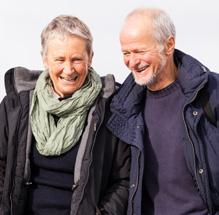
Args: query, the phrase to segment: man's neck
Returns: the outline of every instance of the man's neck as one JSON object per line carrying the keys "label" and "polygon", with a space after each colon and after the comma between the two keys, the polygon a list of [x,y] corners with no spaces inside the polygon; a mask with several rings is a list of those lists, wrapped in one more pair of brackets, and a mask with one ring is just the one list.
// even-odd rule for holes
{"label": "man's neck", "polygon": [[173,60],[170,61],[170,62],[166,64],[165,68],[160,73],[158,77],[156,82],[151,85],[147,86],[151,91],[157,91],[165,88],[171,84],[177,79],[178,73],[177,66],[175,65]]}

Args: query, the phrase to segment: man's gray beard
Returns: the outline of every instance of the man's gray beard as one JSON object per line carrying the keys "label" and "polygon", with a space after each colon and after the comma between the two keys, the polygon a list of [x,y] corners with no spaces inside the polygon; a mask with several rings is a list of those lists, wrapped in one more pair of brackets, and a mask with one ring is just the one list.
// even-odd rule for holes
{"label": "man's gray beard", "polygon": [[162,71],[166,63],[166,59],[165,57],[161,55],[161,65],[159,69],[158,69],[156,73],[152,73],[152,74],[148,79],[144,80],[137,80],[137,79],[134,75],[132,72],[135,81],[136,83],[137,84],[141,86],[149,86],[154,84],[158,81],[157,78]]}
{"label": "man's gray beard", "polygon": [[141,86],[149,86],[155,82],[156,78],[156,74],[153,73],[151,76],[152,77],[150,77],[146,80],[138,80],[133,74],[134,79],[136,83],[137,84]]}

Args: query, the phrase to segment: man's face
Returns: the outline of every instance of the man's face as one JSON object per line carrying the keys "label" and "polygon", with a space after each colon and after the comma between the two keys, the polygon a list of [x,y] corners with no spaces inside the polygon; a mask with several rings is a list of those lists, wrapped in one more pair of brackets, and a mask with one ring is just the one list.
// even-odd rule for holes
{"label": "man's face", "polygon": [[86,41],[83,39],[76,36],[66,36],[64,37],[60,37],[52,38],[48,41],[46,54],[44,58],[44,63],[45,67],[49,72],[50,77],[52,81],[54,90],[59,96],[63,97],[71,95],[77,90],[81,88],[85,80],[88,73],[88,69],[91,63],[92,57],[89,56],[87,50]]}
{"label": "man's face", "polygon": [[[120,35],[121,48],[123,53],[124,63],[131,71],[137,84],[142,85],[152,86],[158,81],[158,77],[160,77],[165,67],[167,60],[165,55],[161,51],[162,47],[157,43],[152,35],[152,30],[146,31],[145,25],[137,25],[131,22],[127,22],[123,28]],[[151,27],[147,29],[152,29]]]}

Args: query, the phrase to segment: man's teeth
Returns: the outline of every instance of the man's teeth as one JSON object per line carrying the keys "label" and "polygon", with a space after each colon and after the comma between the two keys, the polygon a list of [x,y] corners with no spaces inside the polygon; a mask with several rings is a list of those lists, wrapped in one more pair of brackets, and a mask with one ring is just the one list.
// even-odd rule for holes
{"label": "man's teeth", "polygon": [[145,70],[148,66],[149,65],[147,65],[143,67],[138,69],[137,72],[141,72]]}
{"label": "man's teeth", "polygon": [[148,65],[144,66],[140,68],[136,69],[136,72],[141,72],[148,68]]}

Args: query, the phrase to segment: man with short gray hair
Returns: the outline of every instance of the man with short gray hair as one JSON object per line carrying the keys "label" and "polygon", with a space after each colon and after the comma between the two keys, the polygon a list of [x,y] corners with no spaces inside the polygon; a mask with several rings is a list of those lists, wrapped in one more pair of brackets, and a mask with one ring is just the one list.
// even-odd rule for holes
{"label": "man with short gray hair", "polygon": [[131,72],[112,101],[111,106],[112,114],[107,126],[118,138],[131,145],[132,157],[128,214],[145,215],[196,215],[219,214],[219,132],[218,128],[219,108],[219,75],[209,71],[206,67],[194,58],[180,51],[175,48],[175,26],[167,13],[159,9],[151,8],[141,8],[133,11],[127,16],[120,32],[120,42],[125,64]]}

